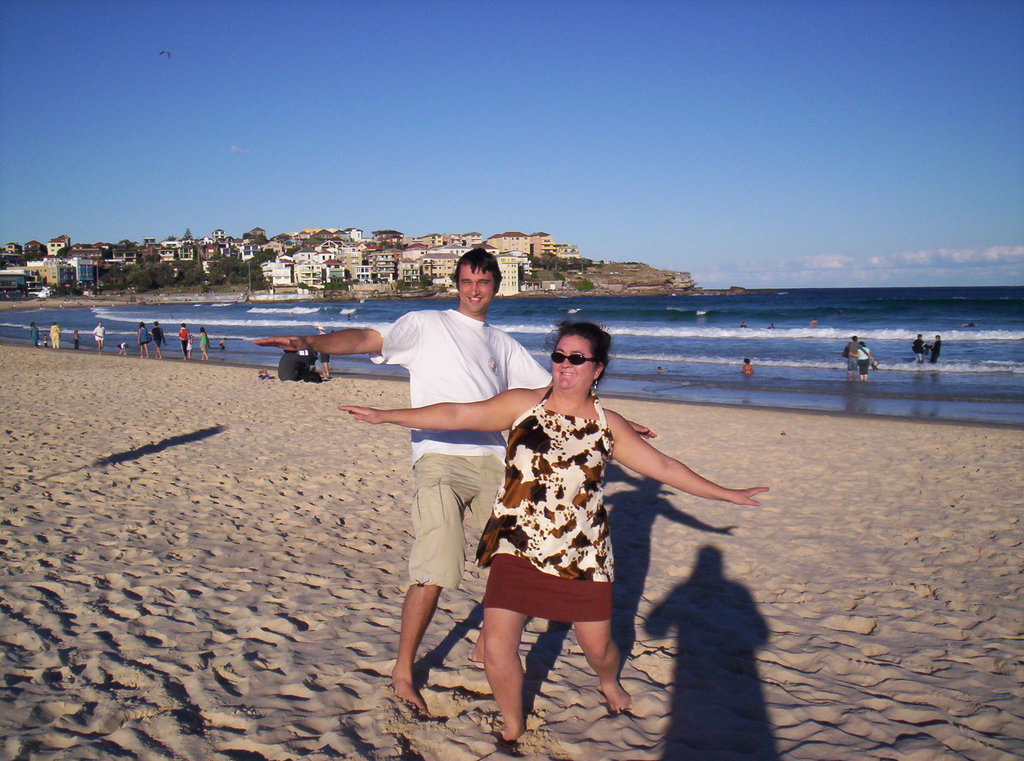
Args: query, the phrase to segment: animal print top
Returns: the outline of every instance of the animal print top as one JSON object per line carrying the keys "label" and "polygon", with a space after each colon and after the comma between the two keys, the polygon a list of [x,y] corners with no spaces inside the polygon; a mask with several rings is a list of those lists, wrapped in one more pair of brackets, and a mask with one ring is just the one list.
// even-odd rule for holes
{"label": "animal print top", "polygon": [[477,554],[478,565],[487,566],[495,554],[512,554],[526,559],[541,571],[565,578],[599,581],[613,581],[613,559],[607,513],[603,504],[603,481],[605,466],[611,455],[613,440],[600,402],[594,398],[597,421],[568,416],[545,409],[546,396],[542,401],[519,417],[512,426],[507,447],[505,480],[481,539]]}

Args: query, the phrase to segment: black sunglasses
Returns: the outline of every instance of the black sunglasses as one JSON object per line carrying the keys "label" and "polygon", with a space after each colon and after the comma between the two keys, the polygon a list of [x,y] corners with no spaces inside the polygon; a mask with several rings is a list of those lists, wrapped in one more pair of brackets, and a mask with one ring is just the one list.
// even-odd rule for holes
{"label": "black sunglasses", "polygon": [[577,354],[567,355],[557,351],[551,353],[550,357],[553,363],[559,364],[567,360],[573,365],[578,366],[582,365],[586,362],[596,362],[595,357],[587,357]]}

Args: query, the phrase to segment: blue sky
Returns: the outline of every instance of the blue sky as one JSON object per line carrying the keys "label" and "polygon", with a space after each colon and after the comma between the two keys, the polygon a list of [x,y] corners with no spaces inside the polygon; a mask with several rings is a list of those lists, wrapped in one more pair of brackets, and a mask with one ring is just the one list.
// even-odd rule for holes
{"label": "blue sky", "polygon": [[1024,283],[1024,4],[1018,0],[724,0],[616,2],[280,1],[134,2],[5,0],[0,12],[0,243],[69,235],[76,243],[208,233],[219,227],[236,236],[258,225],[273,234],[309,227],[396,228],[406,233],[540,231],[578,245],[583,256],[690,271],[705,287],[1006,284]]}

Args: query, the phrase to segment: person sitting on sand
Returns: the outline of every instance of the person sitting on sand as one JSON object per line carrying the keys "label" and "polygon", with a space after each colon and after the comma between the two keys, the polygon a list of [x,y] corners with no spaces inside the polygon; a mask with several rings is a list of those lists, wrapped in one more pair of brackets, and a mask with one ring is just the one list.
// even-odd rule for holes
{"label": "person sitting on sand", "polygon": [[338,407],[359,420],[374,424],[389,423],[420,429],[496,431],[510,430],[505,460],[505,479],[479,543],[477,564],[490,567],[484,602],[485,671],[503,720],[499,743],[515,743],[526,730],[523,712],[523,672],[519,650],[524,625],[530,616],[572,623],[586,659],[597,674],[610,713],[628,711],[632,700],[618,681],[620,655],[611,635],[613,556],[602,492],[606,465],[612,458],[637,472],[697,496],[751,506],[760,505],[753,497],[768,487],[728,489],[706,479],[648,444],[620,414],[605,409],[593,391],[608,365],[611,336],[592,322],[565,323],[559,327],[552,357],[552,384],[542,389],[512,389],[480,402],[434,404],[419,408],[386,410],[350,405]]}
{"label": "person sitting on sand", "polygon": [[754,374],[754,369],[749,358],[743,358],[743,365],[741,371],[744,376],[749,376]]}

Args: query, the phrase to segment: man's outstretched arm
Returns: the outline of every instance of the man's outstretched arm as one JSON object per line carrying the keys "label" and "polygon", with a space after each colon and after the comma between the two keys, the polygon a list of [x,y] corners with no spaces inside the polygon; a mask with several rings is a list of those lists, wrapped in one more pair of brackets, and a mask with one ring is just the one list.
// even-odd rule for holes
{"label": "man's outstretched arm", "polygon": [[374,354],[381,352],[383,341],[381,334],[375,329],[348,328],[320,335],[298,336],[278,336],[255,339],[254,343],[261,346],[277,347],[286,351],[308,350],[331,355]]}

